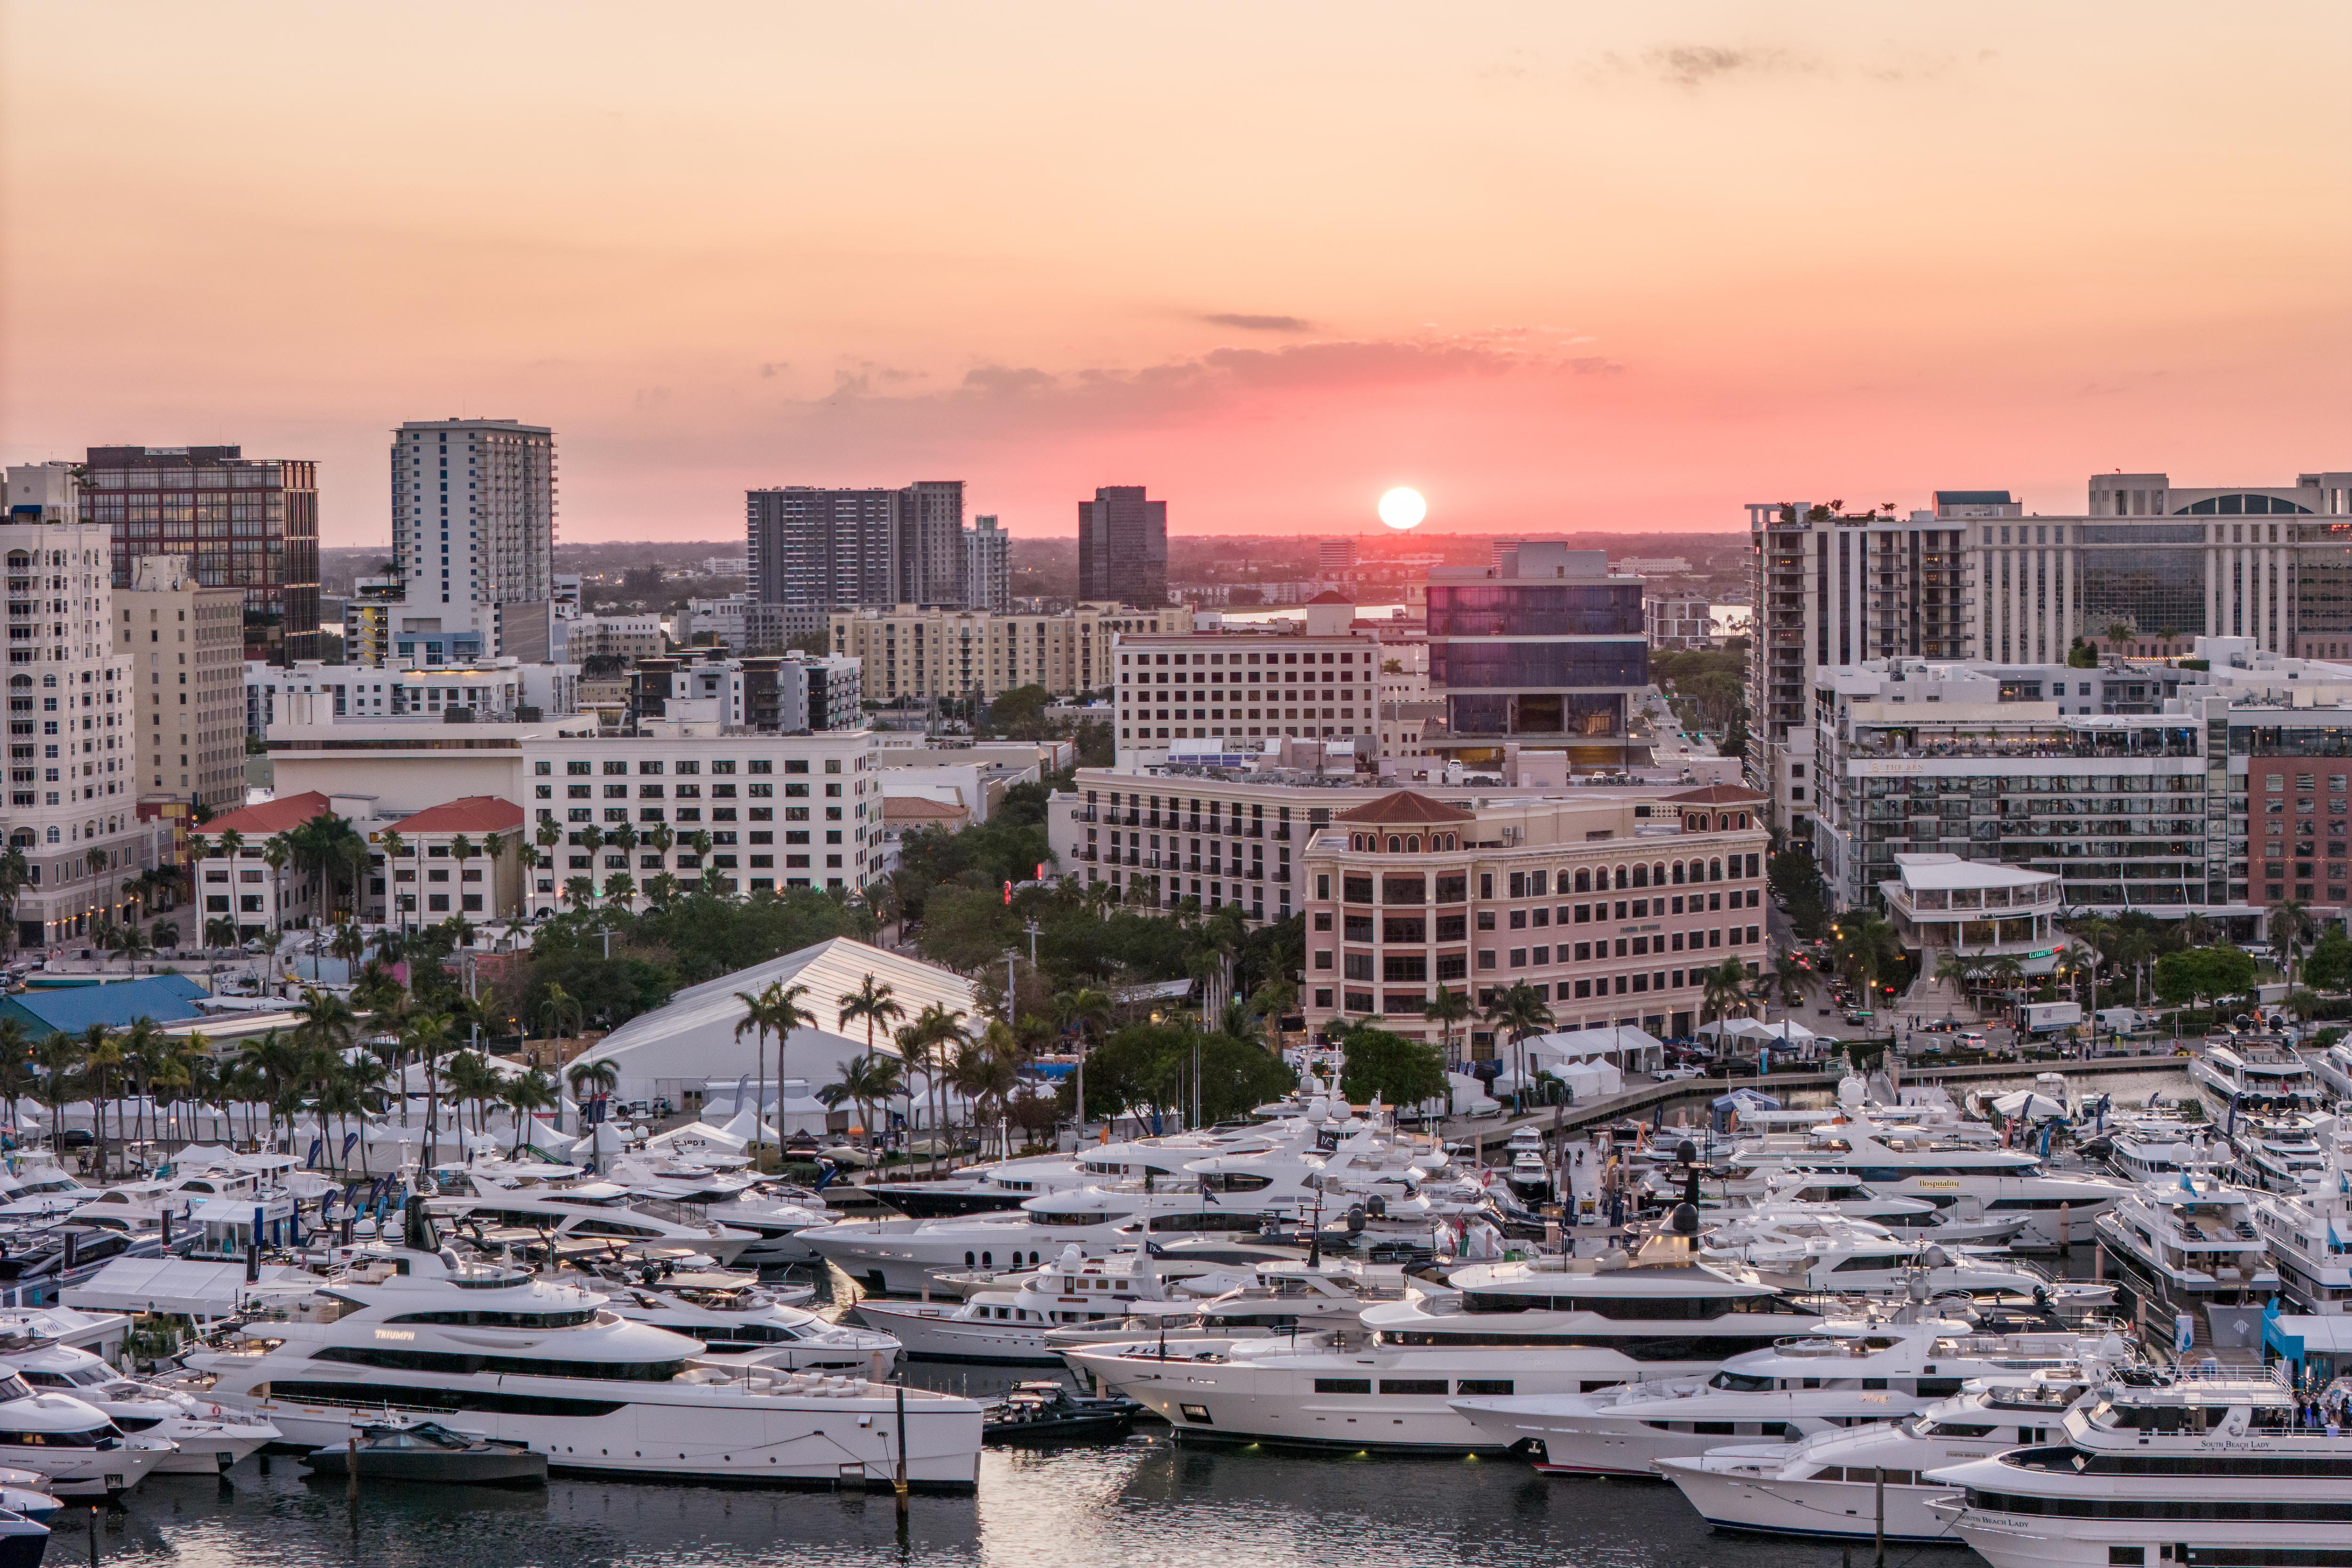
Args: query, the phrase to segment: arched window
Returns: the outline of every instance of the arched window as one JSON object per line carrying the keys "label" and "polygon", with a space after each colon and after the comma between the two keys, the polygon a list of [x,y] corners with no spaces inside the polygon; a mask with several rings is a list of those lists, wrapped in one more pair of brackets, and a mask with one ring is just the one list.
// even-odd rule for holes
{"label": "arched window", "polygon": [[1638,865],[1633,868],[1633,886],[1637,889],[1648,887],[1648,867]]}
{"label": "arched window", "polygon": [[1614,887],[1619,889],[1623,889],[1629,887],[1629,868],[1621,865],[1614,868]]}
{"label": "arched window", "polygon": [[1419,835],[1411,835],[1406,837],[1405,845],[1405,852],[1410,853],[1418,853],[1421,847],[1421,840]]}
{"label": "arched window", "polygon": [[1591,890],[1591,873],[1589,869],[1580,869],[1575,872],[1574,890],[1579,893],[1585,893]]}
{"label": "arched window", "polygon": [[1744,812],[1738,815],[1737,826],[1741,829],[1745,829],[1749,826],[1748,814]]}
{"label": "arched window", "polygon": [[1667,875],[1665,863],[1660,862],[1653,866],[1653,884],[1658,886],[1666,886]]}
{"label": "arched window", "polygon": [[1685,867],[1683,862],[1677,861],[1672,864],[1671,880],[1674,885],[1683,885],[1685,881]]}
{"label": "arched window", "polygon": [[1399,837],[1392,834],[1387,837],[1387,851],[1392,854],[1400,852],[1402,847],[1402,842]]}
{"label": "arched window", "polygon": [[1717,859],[1710,859],[1708,876],[1710,881],[1723,879],[1722,862]]}

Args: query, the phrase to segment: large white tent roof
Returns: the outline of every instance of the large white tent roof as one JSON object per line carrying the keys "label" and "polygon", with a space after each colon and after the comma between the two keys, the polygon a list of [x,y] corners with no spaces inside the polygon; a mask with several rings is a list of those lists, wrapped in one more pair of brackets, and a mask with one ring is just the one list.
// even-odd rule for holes
{"label": "large white tent roof", "polygon": [[[651,1096],[658,1080],[701,1082],[751,1074],[756,1058],[754,1037],[734,1031],[748,1011],[739,994],[758,994],[772,984],[807,986],[798,1004],[819,1019],[818,1026],[793,1030],[786,1042],[783,1075],[823,1084],[837,1077],[837,1064],[867,1048],[864,1026],[854,1020],[845,1029],[837,1024],[841,996],[858,991],[867,975],[889,987],[907,1025],[934,1003],[961,1013],[977,1028],[977,1000],[972,982],[945,968],[846,938],[835,938],[679,992],[667,1005],[630,1020],[577,1059],[612,1061],[621,1075],[619,1091],[623,1099]],[[890,1027],[877,1027],[873,1048],[896,1056]],[[766,1071],[771,1083],[778,1077],[772,1041]]]}

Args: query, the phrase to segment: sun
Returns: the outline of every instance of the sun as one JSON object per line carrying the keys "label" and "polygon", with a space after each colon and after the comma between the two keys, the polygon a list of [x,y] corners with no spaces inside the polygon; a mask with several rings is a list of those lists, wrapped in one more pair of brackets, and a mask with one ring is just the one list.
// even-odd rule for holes
{"label": "sun", "polygon": [[1400,487],[1388,491],[1379,500],[1378,511],[1382,522],[1392,530],[1406,531],[1418,525],[1426,516],[1426,504],[1422,495],[1412,489]]}

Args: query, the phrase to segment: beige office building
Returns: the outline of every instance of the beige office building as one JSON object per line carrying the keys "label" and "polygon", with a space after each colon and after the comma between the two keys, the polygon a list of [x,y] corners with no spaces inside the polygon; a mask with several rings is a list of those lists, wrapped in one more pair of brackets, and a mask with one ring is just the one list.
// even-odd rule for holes
{"label": "beige office building", "polygon": [[1143,610],[1088,602],[1057,614],[1006,615],[900,605],[887,610],[836,611],[830,618],[834,652],[860,659],[864,699],[885,704],[905,698],[991,699],[1012,688],[1037,684],[1056,697],[1102,689],[1115,683],[1112,641],[1122,636],[1191,632],[1192,613],[1182,605]]}
{"label": "beige office building", "polygon": [[131,585],[113,594],[115,650],[129,657],[134,711],[136,784],[142,795],[171,794],[216,811],[241,806],[245,798],[244,746],[246,707],[242,589],[202,586],[187,555],[150,555],[132,561]]}

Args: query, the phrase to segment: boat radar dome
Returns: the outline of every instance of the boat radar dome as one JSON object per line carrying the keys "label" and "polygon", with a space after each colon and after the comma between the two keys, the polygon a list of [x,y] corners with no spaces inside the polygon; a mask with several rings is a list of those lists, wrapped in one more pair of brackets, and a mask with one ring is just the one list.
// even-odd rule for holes
{"label": "boat radar dome", "polygon": [[1696,1236],[1699,1228],[1699,1216],[1697,1207],[1690,1202],[1676,1204],[1671,1216],[1671,1228],[1677,1236],[1689,1237]]}
{"label": "boat radar dome", "polygon": [[1859,1077],[1849,1076],[1841,1079],[1838,1086],[1837,1096],[1841,1105],[1846,1107],[1857,1107],[1864,1100],[1866,1087]]}

